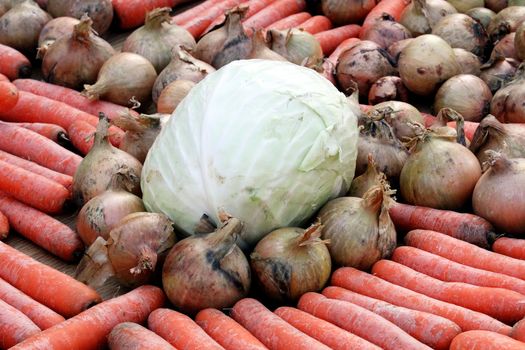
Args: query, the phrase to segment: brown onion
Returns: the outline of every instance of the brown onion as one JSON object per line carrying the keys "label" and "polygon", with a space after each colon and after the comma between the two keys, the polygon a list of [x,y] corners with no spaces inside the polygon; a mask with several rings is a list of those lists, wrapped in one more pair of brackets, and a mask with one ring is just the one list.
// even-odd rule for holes
{"label": "brown onion", "polygon": [[233,306],[233,304],[247,295],[251,282],[251,275],[249,263],[242,251],[236,244],[237,239],[244,226],[237,218],[227,218],[216,231],[205,235],[195,235],[182,240],[171,249],[165,261],[162,273],[162,283],[168,298],[174,306],[187,313],[194,313],[202,309],[211,307],[220,309]]}
{"label": "brown onion", "polygon": [[187,80],[175,80],[166,86],[162,91],[158,99],[157,104],[157,113],[171,114],[176,109],[179,104],[189,92],[196,84],[195,82]]}
{"label": "brown onion", "polygon": [[485,0],[485,6],[489,9],[497,13],[504,9],[508,6],[508,0]]}
{"label": "brown onion", "polygon": [[466,121],[478,122],[487,115],[490,109],[490,105],[492,98],[492,94],[486,83],[481,79],[473,75],[467,74],[459,74],[448,79],[438,90],[435,96],[433,109],[435,113],[439,112],[443,107],[451,108],[461,114]]}
{"label": "brown onion", "polygon": [[331,258],[326,244],[330,242],[320,240],[322,226],[317,223],[305,230],[295,227],[280,228],[271,232],[258,242],[250,256],[250,264],[253,272],[267,297],[280,301],[296,301],[303,293],[319,291],[324,287],[330,277],[331,269]]}
{"label": "brown onion", "polygon": [[411,32],[401,24],[395,21],[393,17],[385,13],[375,21],[373,25],[367,27],[360,35],[360,39],[372,41],[378,44],[383,48],[387,49],[392,44],[401,40],[407,39],[412,37]]}
{"label": "brown onion", "polygon": [[396,247],[396,231],[388,213],[391,198],[388,190],[380,186],[376,186],[367,191],[362,198],[352,197],[342,197],[331,200],[323,206],[319,213],[319,218],[323,224],[322,239],[330,239],[329,250],[333,261],[340,266],[348,266],[363,270],[368,270],[377,261],[383,258],[388,258]]}
{"label": "brown onion", "polygon": [[488,40],[488,36],[485,30],[481,24],[466,14],[458,14],[449,15],[441,19],[432,29],[432,34],[436,35],[442,38],[453,48],[462,48],[471,52],[481,57],[485,53]]}
{"label": "brown onion", "polygon": [[520,61],[521,61],[525,60],[525,22],[524,21],[518,28],[515,33],[514,42],[514,47],[516,54],[516,55]]}
{"label": "brown onion", "polygon": [[380,186],[385,184],[386,178],[384,174],[378,171],[373,157],[370,153],[368,156],[368,163],[366,171],[362,175],[358,176],[353,179],[349,190],[346,196],[353,197],[358,197],[362,198],[367,191],[372,188],[376,186]]}
{"label": "brown onion", "polygon": [[334,24],[339,25],[354,23],[358,23],[364,19],[368,13],[376,4],[376,0],[321,0],[321,9],[323,14],[331,20]]}
{"label": "brown onion", "polygon": [[424,125],[424,119],[418,109],[408,103],[400,101],[385,101],[374,106],[369,113],[376,113],[380,115],[391,125],[393,132],[397,139],[404,141],[412,138],[416,135],[412,126],[412,124],[419,124]]}
{"label": "brown onion", "polygon": [[142,166],[140,162],[132,156],[125,152],[111,145],[108,134],[109,122],[108,118],[101,113],[102,116],[99,121],[95,135],[93,146],[89,152],[84,158],[78,167],[73,177],[73,200],[79,206],[83,205],[92,198],[111,188],[111,185],[116,184],[112,180],[117,172],[125,176],[127,181],[123,182],[130,187],[123,189],[137,195],[141,195],[140,184],[140,177]]}
{"label": "brown onion", "polygon": [[46,81],[74,89],[78,89],[82,88],[84,84],[92,84],[97,80],[97,76],[103,64],[116,53],[109,43],[96,35],[91,26],[92,22],[89,17],[84,16],[78,24],[74,26],[73,31],[57,39],[47,50],[43,58],[42,65],[42,72]]}
{"label": "brown onion", "polygon": [[401,78],[396,76],[386,76],[379,79],[373,83],[369,91],[368,98],[369,104],[374,105],[382,102],[394,100],[407,102],[409,97],[409,92],[407,88],[403,85]]}
{"label": "brown onion", "polygon": [[402,51],[409,43],[413,41],[413,38],[411,38],[407,39],[401,40],[392,44],[388,47],[387,51],[389,54],[394,60],[397,64],[397,62]]}
{"label": "brown onion", "polygon": [[2,16],[0,18],[0,43],[11,47],[17,50],[32,54],[38,44],[38,38],[42,29],[52,18],[49,14],[42,10],[37,4],[32,1],[25,1],[13,7]]}
{"label": "brown onion", "polygon": [[80,21],[78,19],[70,17],[57,17],[57,18],[50,20],[43,28],[40,33],[38,41],[37,58],[43,58],[46,52],[50,45],[56,41],[60,37],[64,35],[72,33],[75,25],[79,24]]}
{"label": "brown onion", "polygon": [[491,21],[487,29],[487,31],[492,41],[495,42],[503,37],[508,34],[516,31],[523,21],[525,21],[525,6],[511,6],[499,11],[496,15]]}
{"label": "brown onion", "polygon": [[435,35],[430,34],[426,34],[418,37],[408,44],[406,48],[402,51],[398,61],[399,74],[405,86],[411,91],[420,95],[429,95],[435,91],[442,82],[459,73],[460,68],[457,62],[453,51],[449,44],[441,38]]}
{"label": "brown onion", "polygon": [[472,8],[483,7],[484,5],[484,0],[448,0],[448,2],[452,4],[456,9],[459,12],[464,13],[472,9]]}
{"label": "brown onion", "polygon": [[143,103],[150,100],[151,91],[157,77],[155,69],[151,63],[146,58],[134,53],[123,52],[113,56],[104,63],[100,69],[96,83],[93,85],[84,85],[83,95],[87,96],[90,99],[102,99],[125,106],[134,104],[133,99]]}
{"label": "brown onion", "polygon": [[447,15],[457,13],[457,11],[453,5],[444,0],[414,0],[407,6],[406,6],[401,15],[399,22],[407,28],[411,32],[414,37],[424,34],[430,33],[435,24],[441,19]]}
{"label": "brown onion", "polygon": [[494,94],[501,88],[511,81],[514,76],[516,72],[517,66],[517,61],[512,59],[508,59],[502,56],[496,54],[494,58],[489,59],[486,63],[481,66],[481,72],[479,76],[487,85],[493,94]]}
{"label": "brown onion", "polygon": [[508,84],[497,91],[492,99],[490,113],[503,123],[525,123],[525,106],[523,102],[525,98],[525,63],[522,63],[518,68],[514,77]]}
{"label": "brown onion", "polygon": [[270,29],[267,34],[269,38],[271,49],[285,58],[290,62],[320,71],[322,70],[323,56],[322,48],[316,38],[310,33],[297,29],[282,30]]}
{"label": "brown onion", "polygon": [[504,37],[497,42],[492,51],[491,56],[494,57],[497,55],[504,56],[504,57],[519,60],[515,47],[515,34],[514,32],[504,36]]}
{"label": "brown onion", "polygon": [[469,148],[478,158],[480,164],[484,164],[488,159],[487,150],[494,150],[504,155],[509,158],[525,158],[525,124],[519,123],[501,123],[493,115],[487,115],[480,123],[475,132]]}
{"label": "brown onion", "polygon": [[482,63],[480,58],[476,55],[469,51],[459,48],[454,48],[453,50],[456,60],[460,67],[460,71],[459,74],[471,74],[477,76],[481,75],[481,67]]}
{"label": "brown onion", "polygon": [[268,47],[268,43],[265,36],[265,32],[262,30],[257,30],[252,36],[252,50],[246,59],[261,59],[281,61],[288,61],[282,56]]}
{"label": "brown onion", "polygon": [[350,87],[353,81],[357,82],[360,97],[367,99],[371,85],[381,77],[395,74],[396,72],[393,66],[393,61],[386,51],[374,42],[365,40],[360,42],[352,48],[342,53],[336,66],[336,78],[341,87],[345,90]]}
{"label": "brown onion", "polygon": [[488,27],[493,18],[497,15],[496,14],[495,12],[487,8],[481,7],[476,7],[466,12],[467,15],[471,17],[477,21],[482,25],[486,31]]}
{"label": "brown onion", "polygon": [[161,93],[167,85],[176,80],[188,80],[197,83],[201,80],[208,74],[215,71],[215,68],[205,62],[197,59],[190,55],[184,47],[180,46],[176,46],[173,51],[172,58],[170,62],[158,76],[153,85],[152,96],[154,102],[157,103]]}
{"label": "brown onion", "polygon": [[151,11],[146,15],[145,24],[131,33],[124,42],[122,48],[122,52],[130,52],[138,54],[148,59],[153,65],[159,74],[170,62],[173,48],[178,45],[182,45],[192,51],[196,45],[195,39],[186,29],[171,23],[170,8],[165,7],[163,8],[157,8]]}
{"label": "brown onion", "polygon": [[80,19],[86,13],[93,21],[93,27],[99,35],[104,34],[109,28],[113,19],[113,8],[111,0],[48,0],[47,7],[47,11],[54,17],[59,17],[66,16]]}

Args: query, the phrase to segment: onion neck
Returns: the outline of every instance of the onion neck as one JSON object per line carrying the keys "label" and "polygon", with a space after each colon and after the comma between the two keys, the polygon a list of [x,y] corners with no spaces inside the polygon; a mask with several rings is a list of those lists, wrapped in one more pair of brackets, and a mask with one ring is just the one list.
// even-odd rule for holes
{"label": "onion neck", "polygon": [[323,226],[322,226],[320,221],[318,221],[305,230],[298,240],[298,246],[303,247],[318,244],[325,244],[329,242],[320,239]]}
{"label": "onion neck", "polygon": [[108,129],[110,125],[108,117],[103,113],[101,111],[99,114],[99,122],[98,122],[95,134],[94,142],[94,146],[92,147],[108,145],[110,146]]}
{"label": "onion neck", "polygon": [[511,168],[513,163],[505,154],[492,150],[484,151],[488,157],[486,164],[484,164],[484,168],[490,167],[492,172],[499,173],[503,172]]}
{"label": "onion neck", "polygon": [[86,42],[89,41],[91,33],[93,32],[92,26],[93,22],[87,15],[88,14],[84,14],[81,19],[79,23],[74,26],[73,32],[73,36],[72,36],[74,40],[82,42]]}
{"label": "onion neck", "polygon": [[225,26],[229,35],[237,36],[238,35],[244,34],[244,29],[241,23],[241,21],[247,11],[247,7],[236,7],[227,14],[225,22]]}
{"label": "onion neck", "polygon": [[384,193],[382,186],[375,186],[370,189],[363,195],[362,206],[367,210],[374,213],[379,213],[382,206],[383,205]]}
{"label": "onion neck", "polygon": [[154,271],[157,261],[157,254],[149,247],[143,247],[140,251],[138,262],[136,267],[131,268],[129,272],[133,275],[139,275],[145,272]]}
{"label": "onion neck", "polygon": [[171,21],[170,13],[171,9],[167,7],[162,8],[157,8],[149,12],[146,17],[144,27],[150,30],[157,30],[161,28],[163,23]]}
{"label": "onion neck", "polygon": [[211,233],[205,238],[209,242],[214,259],[220,260],[230,253],[234,249],[238,236],[242,229],[242,223],[239,219],[233,218],[228,218],[215,232]]}

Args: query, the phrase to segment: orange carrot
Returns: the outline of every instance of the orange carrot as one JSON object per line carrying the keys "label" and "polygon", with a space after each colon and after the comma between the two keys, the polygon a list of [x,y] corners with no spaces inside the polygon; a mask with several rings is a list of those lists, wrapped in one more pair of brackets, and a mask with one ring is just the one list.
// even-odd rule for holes
{"label": "orange carrot", "polygon": [[307,349],[312,350],[321,349],[326,350],[330,348],[320,342],[301,332],[278,316],[273,313],[258,301],[251,298],[244,298],[236,303],[232,310],[232,317],[255,336],[270,349],[275,350],[294,350]]}
{"label": "orange carrot", "polygon": [[[506,237],[501,237],[494,242],[492,246],[492,250],[497,253],[508,256],[518,259],[525,260],[525,241],[521,239],[512,238]],[[525,226],[524,231],[525,233]]]}
{"label": "orange carrot", "polygon": [[343,329],[338,327],[331,323],[311,315],[308,313],[292,307],[280,307],[274,311],[276,315],[280,317],[302,332],[318,340],[332,349],[349,350],[353,349],[358,350],[372,349],[377,350],[381,348]]}
{"label": "orange carrot", "polygon": [[195,38],[198,38],[214,20],[217,17],[221,14],[234,7],[249,0],[225,0],[217,3],[216,5],[201,12],[197,15],[186,22],[180,25],[182,27],[189,31]]}
{"label": "orange carrot", "polygon": [[453,341],[449,350],[472,350],[476,349],[483,350],[525,350],[525,344],[521,342],[504,335],[488,331],[475,330],[471,331],[465,332],[457,336]]}
{"label": "orange carrot", "polygon": [[130,29],[138,27],[144,24],[146,14],[156,8],[167,7],[171,8],[183,3],[188,2],[192,0],[116,0],[112,0],[113,8],[118,21],[119,27],[122,29]]}
{"label": "orange carrot", "polygon": [[391,283],[380,278],[347,266],[336,270],[333,274],[331,280],[331,284],[337,286],[350,290],[354,292],[385,301],[395,305],[426,312],[446,318],[460,326],[463,331],[477,329],[489,330],[505,334],[509,334],[511,330],[510,327],[495,319],[481,313],[477,312],[452,304],[440,301]]}
{"label": "orange carrot", "polygon": [[319,293],[309,292],[299,298],[298,308],[311,314],[327,321],[375,344],[386,350],[402,349],[406,350],[413,349],[432,349],[411,336],[400,328],[384,318],[372,312],[354,304],[344,301],[327,298]]}
{"label": "orange carrot", "polygon": [[388,260],[380,260],[373,265],[372,270],[373,274],[389,282],[442,301],[450,303],[483,313],[506,323],[515,322],[525,317],[525,296],[516,292],[501,288],[484,287],[458,282],[444,282],[416,271],[396,262]]}
{"label": "orange carrot", "polygon": [[0,150],[10,153],[19,157],[33,161],[43,166],[64,174],[73,176],[83,158],[67,150],[50,140],[34,132],[18,126],[0,122]]}
{"label": "orange carrot", "polygon": [[94,135],[96,131],[96,128],[90,124],[86,122],[81,120],[77,120],[71,124],[68,130],[70,137],[72,145],[84,155],[88,153],[92,147],[94,143]]}
{"label": "orange carrot", "polygon": [[392,260],[435,278],[448,282],[462,282],[480,286],[503,288],[517,292],[525,295],[525,281],[518,278],[513,277],[464,265],[420,249],[408,246],[400,246],[394,250]]}
{"label": "orange carrot", "polygon": [[504,274],[510,276],[520,278],[525,280],[525,261],[513,258],[486,250],[471,244],[443,234],[434,231],[426,230],[411,230],[405,237],[406,244],[429,252],[459,263],[469,266],[485,270]]}
{"label": "orange carrot", "polygon": [[53,141],[62,145],[68,144],[70,142],[68,138],[66,130],[60,126],[55,124],[43,123],[12,123],[19,126],[33,131]]}
{"label": "orange carrot", "polygon": [[37,301],[45,305],[65,317],[71,317],[79,313],[93,305],[101,301],[99,294],[93,289],[69,276],[53,268],[39,262],[28,256],[5,244],[0,241],[0,278],[2,278],[15,287]]}
{"label": "orange carrot", "polygon": [[28,239],[51,253],[68,262],[74,262],[80,259],[84,250],[84,246],[77,233],[68,226],[57,220],[4,194],[0,190],[0,209],[6,216],[12,228]]}
{"label": "orange carrot", "polygon": [[341,54],[347,50],[351,49],[361,41],[357,38],[349,38],[340,43],[337,47],[323,63],[323,70],[324,68],[323,75],[329,80],[335,84],[335,76],[334,78],[337,63]]}
{"label": "orange carrot", "polygon": [[204,350],[225,350],[218,344],[189,317],[181,313],[169,309],[161,308],[152,312],[148,318],[148,328],[167,341],[176,348],[181,349]]}
{"label": "orange carrot", "polygon": [[195,317],[195,321],[203,330],[226,350],[235,350],[239,349],[252,350],[263,350],[268,349],[259,340],[234,320],[217,309],[209,308],[200,311]]}
{"label": "orange carrot", "polygon": [[4,75],[0,73],[0,82],[10,82],[9,78],[8,78]]}
{"label": "orange carrot", "polygon": [[153,332],[136,323],[130,322],[123,322],[114,327],[108,337],[108,345],[111,350],[140,350],[144,349],[153,350],[177,350],[165,340]]}
{"label": "orange carrot", "polygon": [[425,312],[420,311],[397,306],[338,287],[331,286],[324,289],[322,293],[325,297],[346,301],[358,305],[383,317],[393,323],[418,340],[434,349],[448,349],[453,338],[461,332],[461,328],[453,322],[445,318]]}
{"label": "orange carrot", "polygon": [[436,231],[450,236],[479,246],[485,248],[489,248],[488,237],[494,235],[494,227],[486,220],[473,214],[467,213],[460,213],[452,211],[429,208],[399,203],[395,203],[389,210],[389,214],[398,232],[406,232],[416,229],[423,229]]}
{"label": "orange carrot", "polygon": [[271,29],[284,30],[288,29],[293,28],[299,25],[312,17],[308,12],[300,12],[286,17],[279,20],[266,27],[267,30]]}
{"label": "orange carrot", "polygon": [[[475,132],[480,124],[478,122],[464,121],[464,130],[466,138],[470,141],[473,139]],[[437,119],[435,116],[425,113],[421,113],[424,118],[425,126],[427,128],[433,125]],[[447,125],[448,126],[455,129],[456,127],[456,123],[454,122],[448,122]]]}
{"label": "orange carrot", "polygon": [[515,323],[515,324],[510,335],[513,338],[522,342],[525,342],[525,318]]}
{"label": "orange carrot", "polygon": [[11,80],[14,80],[20,77],[27,77],[31,75],[32,69],[30,61],[20,52],[6,45],[0,44],[0,74],[4,75]]}
{"label": "orange carrot", "polygon": [[399,20],[403,11],[408,4],[410,4],[410,0],[383,0],[378,2],[376,6],[368,13],[363,23],[361,32],[363,32],[367,29],[374,24],[377,19],[381,18],[384,13],[385,13],[393,17],[397,21]]}
{"label": "orange carrot", "polygon": [[296,13],[303,12],[306,8],[306,0],[277,0],[262,9],[255,14],[244,21],[243,24],[246,34],[250,36],[256,31],[260,29],[263,29],[279,20]]}
{"label": "orange carrot", "polygon": [[226,0],[206,0],[201,3],[186,10],[172,17],[171,22],[178,25],[181,25],[191,20],[196,17],[200,16],[204,12],[205,12],[221,3]]}
{"label": "orange carrot", "polygon": [[0,299],[0,349],[8,349],[38,333],[41,331],[28,317],[18,310]]}
{"label": "orange carrot", "polygon": [[65,320],[62,316],[56,313],[50,309],[34,300],[5,281],[0,278],[0,299],[19,310],[24,314],[42,330],[49,328]]}
{"label": "orange carrot", "polygon": [[143,322],[152,311],[162,306],[165,301],[165,296],[161,288],[146,285],[137,288],[121,296],[103,302],[69,319],[26,340],[11,349],[14,350],[84,350],[101,349],[106,344],[108,335],[116,324],[124,322]]}
{"label": "orange carrot", "polygon": [[361,27],[355,24],[349,24],[314,34],[315,38],[319,41],[325,55],[329,55],[344,41],[349,38],[354,38],[358,37]]}
{"label": "orange carrot", "polygon": [[18,90],[15,85],[8,81],[0,81],[0,109],[6,111],[11,109],[17,104],[19,96]]}
{"label": "orange carrot", "polygon": [[328,17],[321,15],[317,15],[308,19],[302,23],[295,27],[301,29],[311,34],[314,34],[332,29],[332,23]]}
{"label": "orange carrot", "polygon": [[0,240],[7,238],[10,229],[8,220],[6,216],[0,210]]}

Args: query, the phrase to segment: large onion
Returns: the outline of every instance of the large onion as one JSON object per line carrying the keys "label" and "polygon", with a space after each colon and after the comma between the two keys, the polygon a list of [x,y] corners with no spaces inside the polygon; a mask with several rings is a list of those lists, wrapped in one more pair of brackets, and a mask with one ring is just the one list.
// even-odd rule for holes
{"label": "large onion", "polygon": [[497,55],[504,56],[504,57],[519,60],[515,47],[515,32],[506,35],[497,42],[492,51],[491,56],[494,57]]}
{"label": "large onion", "polygon": [[476,55],[469,51],[459,48],[454,48],[453,50],[456,60],[460,67],[460,74],[471,74],[477,76],[481,75],[481,67],[482,63],[480,57]]}
{"label": "large onion", "polygon": [[481,7],[475,7],[477,8],[473,8],[466,12],[467,15],[478,21],[482,26],[486,31],[488,27],[493,18],[497,15],[495,12],[487,8]]}
{"label": "large onion", "polygon": [[506,35],[517,30],[517,29],[525,19],[525,6],[511,6],[497,12],[496,16],[492,19],[487,29],[491,39],[494,42],[500,39]]}
{"label": "large onion", "polygon": [[452,4],[456,9],[459,12],[464,13],[472,9],[472,8],[483,7],[484,5],[484,0],[448,0],[448,2]]}
{"label": "large onion", "polygon": [[113,19],[113,8],[111,0],[48,0],[47,7],[47,11],[54,17],[66,16],[80,19],[85,13],[94,21],[93,26],[97,33],[101,35],[105,33],[109,28]]}
{"label": "large onion", "polygon": [[491,103],[490,113],[494,115],[499,121],[506,123],[525,123],[525,107],[523,103],[525,96],[525,63],[522,63],[518,68],[514,77],[506,86],[500,89],[495,93]]}
{"label": "large onion", "polygon": [[269,38],[271,49],[279,54],[291,62],[296,64],[301,65],[318,70],[322,70],[323,56],[323,51],[317,39],[310,33],[297,29],[282,30],[270,29],[267,34]]}
{"label": "large onion", "polygon": [[395,21],[393,17],[387,14],[384,14],[374,22],[372,26],[367,26],[364,31],[361,32],[360,37],[361,40],[367,40],[375,42],[383,48],[386,49],[392,44],[401,40],[407,39],[412,37],[410,31],[401,24]]}
{"label": "large onion", "polygon": [[479,180],[475,188],[473,195],[473,208],[475,213],[491,222],[496,228],[504,232],[523,235],[525,224],[525,179],[525,158],[519,158],[509,159],[505,155],[492,151],[487,151],[489,154],[489,159],[486,164],[490,167]]}
{"label": "large onion", "polygon": [[339,25],[353,23],[357,23],[364,19],[368,13],[376,4],[376,0],[321,0],[321,7],[322,13],[330,19],[334,24]]}
{"label": "large onion", "polygon": [[374,105],[382,102],[394,100],[407,102],[409,98],[409,93],[408,89],[404,86],[400,77],[394,76],[384,76],[373,83],[369,91],[368,98],[369,104]]}
{"label": "large onion", "polygon": [[195,82],[187,80],[175,80],[166,86],[162,91],[158,99],[157,104],[157,112],[160,113],[171,114],[175,110],[178,105],[195,85]]}
{"label": "large onion", "polygon": [[408,103],[400,101],[387,101],[375,105],[370,112],[371,113],[377,112],[381,114],[382,112],[384,118],[392,127],[395,136],[401,141],[405,141],[416,136],[413,128],[411,125],[416,123],[424,125],[424,119],[418,109]]}
{"label": "large onion", "polygon": [[60,37],[67,34],[71,34],[73,31],[75,26],[80,22],[78,19],[70,17],[58,17],[51,20],[45,25],[41,31],[38,39],[38,43],[37,58],[43,58],[46,52],[50,45],[56,41]]}
{"label": "large onion", "polygon": [[447,15],[457,13],[457,11],[453,5],[444,0],[414,0],[407,6],[406,6],[401,15],[399,22],[407,28],[411,32],[414,37],[424,34],[430,33],[435,24],[441,19]]}
{"label": "large onion", "polygon": [[339,266],[349,266],[364,270],[369,269],[377,261],[383,258],[388,258],[396,247],[396,231],[388,213],[390,202],[389,191],[381,186],[376,186],[367,191],[362,198],[352,197],[342,197],[334,199],[325,204],[319,213],[319,217],[324,226],[322,232],[322,239],[330,239],[329,250],[333,260]]}
{"label": "large onion", "polygon": [[481,24],[466,14],[458,14],[449,15],[441,19],[432,29],[432,34],[436,35],[442,38],[453,48],[462,48],[480,56],[484,55],[488,41],[488,36],[485,30]]}
{"label": "large onion", "polygon": [[506,58],[497,54],[496,54],[494,58],[489,59],[486,63],[481,66],[481,72],[479,76],[487,85],[493,94],[494,94],[505,85],[512,80],[516,72],[518,62],[515,60]]}
{"label": "large onion", "polygon": [[326,246],[327,242],[320,239],[322,226],[318,223],[305,230],[300,228],[292,227],[282,228],[271,232],[258,242],[250,256],[252,270],[266,295],[275,300],[284,301],[295,301],[304,293],[318,291],[323,288],[330,276],[331,270],[331,259],[330,254]]}
{"label": "large onion", "polygon": [[514,47],[516,54],[516,55],[521,61],[525,60],[525,22],[518,27],[518,28],[515,33],[514,42]]}

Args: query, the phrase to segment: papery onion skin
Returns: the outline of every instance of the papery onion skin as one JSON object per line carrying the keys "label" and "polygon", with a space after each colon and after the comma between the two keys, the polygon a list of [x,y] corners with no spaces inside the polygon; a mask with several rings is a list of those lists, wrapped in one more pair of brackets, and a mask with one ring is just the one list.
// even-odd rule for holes
{"label": "papery onion skin", "polygon": [[321,7],[322,13],[332,21],[335,25],[341,25],[353,23],[357,23],[364,19],[368,13],[376,4],[376,0],[321,0]]}
{"label": "papery onion skin", "polygon": [[60,37],[64,35],[69,34],[73,31],[74,26],[80,22],[78,19],[70,17],[58,17],[51,20],[45,25],[41,31],[39,36],[38,43],[37,58],[43,58],[46,52],[50,45],[56,41]]}
{"label": "papery onion skin", "polygon": [[491,21],[487,29],[490,39],[494,42],[502,38],[506,35],[510,33],[515,32],[519,26],[525,19],[525,6],[511,6],[501,10],[496,15]]}
{"label": "papery onion skin", "polygon": [[48,0],[47,11],[54,17],[67,16],[80,19],[86,13],[93,21],[93,27],[100,36],[106,33],[110,26],[114,16],[111,0]]}
{"label": "papery onion skin", "polygon": [[373,25],[366,27],[365,31],[361,31],[360,38],[362,40],[369,40],[375,42],[386,49],[392,44],[401,40],[412,38],[410,31],[401,24],[395,21],[393,17],[387,14],[383,14],[383,16],[376,20]]}
{"label": "papery onion skin", "polygon": [[508,58],[519,60],[515,47],[515,32],[506,35],[497,42],[494,47],[490,56],[494,57],[498,55]]}
{"label": "papery onion skin", "polygon": [[508,83],[508,84],[497,91],[492,99],[490,113],[496,117],[500,121],[506,123],[525,123],[525,107],[523,103],[525,96],[525,65],[523,62],[517,69],[514,79]]}
{"label": "papery onion skin", "polygon": [[252,50],[246,59],[262,59],[282,61],[287,61],[284,57],[269,48],[264,32],[260,30],[254,33],[252,37]]}
{"label": "papery onion skin", "polygon": [[407,39],[401,40],[392,44],[388,47],[387,51],[392,58],[397,64],[400,55],[402,51],[409,43],[413,41],[413,38],[411,38]]}
{"label": "papery onion skin", "polygon": [[442,38],[453,48],[462,48],[471,52],[479,56],[483,56],[486,50],[486,47],[488,43],[488,36],[485,30],[481,24],[466,14],[462,14],[458,13],[449,15],[440,20],[432,29],[432,34],[436,35]]}
{"label": "papery onion skin", "polygon": [[482,63],[480,58],[476,55],[469,51],[459,48],[454,48],[453,50],[456,60],[460,67],[460,71],[459,74],[471,74],[477,76],[481,75],[481,67]]}
{"label": "papery onion skin", "polygon": [[496,16],[495,12],[487,8],[483,7],[475,7],[477,8],[473,8],[466,12],[466,14],[476,20],[487,30],[488,27],[492,19]]}
{"label": "papery onion skin", "polygon": [[390,108],[389,112],[384,113],[384,118],[391,126],[395,136],[401,141],[405,141],[415,136],[414,128],[410,125],[416,123],[424,125],[424,119],[419,110],[412,105],[408,103],[400,101],[387,101],[375,105],[371,111],[371,112],[375,111],[380,112],[386,108]]}
{"label": "papery onion skin", "polygon": [[514,42],[514,46],[518,59],[522,61],[525,60],[525,22],[520,25],[515,33]]}
{"label": "papery onion skin", "polygon": [[385,175],[377,170],[375,162],[372,155],[370,153],[368,156],[368,164],[367,168],[365,172],[359,176],[355,177],[352,182],[349,190],[346,196],[353,197],[358,197],[362,198],[367,191],[372,188],[376,186],[381,186],[386,180]]}
{"label": "papery onion skin", "polygon": [[407,102],[409,98],[409,93],[408,89],[404,86],[400,77],[394,76],[386,76],[379,79],[371,86],[368,97],[369,104],[374,105],[382,102],[394,100],[400,101]]}
{"label": "papery onion skin", "polygon": [[490,60],[481,66],[481,72],[479,76],[487,85],[493,94],[494,94],[511,81],[515,74],[517,69],[518,62],[511,59],[507,59],[503,57],[498,57]]}
{"label": "papery onion skin", "polygon": [[399,22],[407,28],[411,32],[414,37],[430,33],[435,24],[442,18],[448,16],[446,15],[457,13],[457,11],[453,5],[443,0],[413,0],[403,11],[399,20]]}
{"label": "papery onion skin", "polygon": [[158,99],[157,104],[157,112],[169,114],[173,113],[178,105],[195,85],[195,82],[187,80],[175,80],[166,86],[162,91]]}

